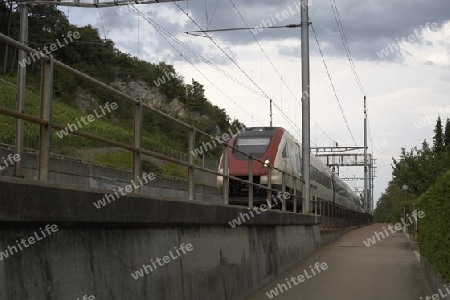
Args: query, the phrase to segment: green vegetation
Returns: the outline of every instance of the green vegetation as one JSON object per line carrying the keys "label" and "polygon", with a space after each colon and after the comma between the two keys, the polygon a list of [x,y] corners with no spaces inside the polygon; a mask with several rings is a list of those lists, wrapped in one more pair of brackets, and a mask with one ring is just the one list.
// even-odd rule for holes
{"label": "green vegetation", "polygon": [[187,178],[188,174],[188,172],[187,168],[171,163],[168,163],[164,165],[163,169],[163,173],[170,176],[182,178]]}
{"label": "green vegetation", "polygon": [[426,216],[420,220],[420,249],[421,253],[447,281],[450,281],[450,192],[450,171],[447,171],[444,175],[439,178],[436,183],[431,186],[418,200],[420,209],[426,212]]}
{"label": "green vegetation", "polygon": [[[139,86],[146,91],[151,91],[152,98],[157,94],[161,107],[167,107],[165,113],[180,118],[169,108],[175,99],[181,104],[185,111],[182,120],[213,136],[218,132],[223,132],[242,124],[237,120],[231,120],[224,110],[212,104],[204,95],[204,87],[192,78],[191,83],[185,83],[183,78],[177,74],[173,66],[162,62],[155,64],[138,59],[118,50],[112,40],[101,39],[96,29],[90,26],[78,27],[70,24],[66,16],[54,6],[30,6],[29,23],[29,45],[34,48],[40,48],[55,43],[70,31],[78,31],[81,37],[52,53],[55,58],[112,86],[121,87]],[[54,95],[52,113],[53,123],[65,125],[87,116],[107,102],[118,102],[118,110],[82,127],[84,131],[127,144],[132,144],[132,104],[98,88],[56,67],[54,75]],[[144,148],[181,159],[187,159],[187,129],[179,125],[155,112],[145,109],[143,113],[143,135],[142,144]],[[74,136],[58,138],[54,129],[52,151],[66,155],[77,155],[84,159],[87,151],[106,147],[107,145]],[[40,110],[39,97],[41,67],[39,63],[32,63],[27,68],[27,86],[25,104],[25,114],[38,117]],[[0,31],[18,40],[19,17],[17,4],[7,1],[0,1]],[[15,83],[17,75],[18,50],[0,42],[0,56],[3,62],[0,79]],[[105,165],[126,168],[131,168],[131,155],[113,150],[110,154],[89,155],[94,161]],[[14,144],[15,119],[0,115],[0,143]],[[0,80],[0,106],[11,109],[15,109],[16,88]],[[38,148],[39,126],[25,122],[25,147]],[[169,175],[185,177],[186,172],[185,168],[171,165],[159,166],[144,161],[146,167],[164,172]],[[218,147],[204,154],[214,159],[219,156],[222,149]],[[153,83],[170,73],[170,80],[163,84]],[[196,144],[208,141],[208,137],[197,135]],[[145,94],[136,96],[148,103],[150,96]]]}
{"label": "green vegetation", "polygon": [[[446,276],[446,280],[450,280],[450,234],[450,146],[450,127],[448,118],[444,131],[442,127],[441,119],[438,118],[434,132],[432,150],[426,141],[423,142],[421,150],[415,147],[409,151],[402,148],[399,160],[393,159],[393,177],[387,188],[378,201],[374,216],[376,222],[398,223],[403,216],[403,209],[405,205],[410,214],[414,207],[425,212],[425,217],[419,221],[419,239],[421,252],[440,273]],[[407,191],[402,190],[402,186],[406,184],[409,187]]]}
{"label": "green vegetation", "polygon": [[131,152],[124,150],[119,150],[119,151],[111,153],[102,153],[95,156],[94,160],[107,167],[113,167],[121,169],[129,169],[132,164],[132,156]]}

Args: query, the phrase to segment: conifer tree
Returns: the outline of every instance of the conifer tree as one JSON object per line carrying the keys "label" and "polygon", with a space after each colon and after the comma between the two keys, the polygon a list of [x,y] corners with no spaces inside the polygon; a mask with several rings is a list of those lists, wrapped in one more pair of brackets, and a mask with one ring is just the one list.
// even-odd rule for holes
{"label": "conifer tree", "polygon": [[442,125],[440,115],[437,120],[436,126],[434,130],[435,136],[434,134],[433,141],[433,151],[437,153],[442,152],[443,152],[445,148],[444,145],[444,137]]}
{"label": "conifer tree", "polygon": [[450,120],[448,117],[446,123],[445,127],[444,140],[444,144],[448,152],[449,150],[450,152]]}

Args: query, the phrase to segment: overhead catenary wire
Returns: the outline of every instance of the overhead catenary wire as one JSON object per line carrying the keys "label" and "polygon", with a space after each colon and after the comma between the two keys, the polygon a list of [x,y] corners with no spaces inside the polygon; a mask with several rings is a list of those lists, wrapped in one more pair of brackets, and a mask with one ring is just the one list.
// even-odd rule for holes
{"label": "overhead catenary wire", "polygon": [[134,11],[139,15],[152,26],[163,39],[177,52],[200,74],[212,85],[221,93],[249,116],[253,119],[251,120],[256,120],[259,124],[264,125],[261,121],[257,119],[251,114],[241,106],[237,103],[221,89],[216,85],[202,72],[190,61],[185,57],[179,49],[177,49],[162,30],[161,26],[155,22],[148,18],[148,16],[137,8],[133,7]]}
{"label": "overhead catenary wire", "polygon": [[323,53],[314,27],[309,16],[308,17],[309,22],[310,20],[310,25],[320,54],[326,71],[328,77],[336,100],[340,109],[341,112],[348,131],[355,145],[356,147],[357,145],[356,141],[351,130],[348,122],[338,96],[337,93],[336,89],[334,85]]}
{"label": "overhead catenary wire", "polygon": [[207,3],[206,0],[204,0],[205,10],[206,20],[206,24],[210,23],[209,22],[208,13],[207,7]]}
{"label": "overhead catenary wire", "polygon": [[[208,37],[230,60],[236,64],[236,65],[258,89],[260,91],[253,91],[264,96],[269,99],[272,99],[262,89],[235,61],[209,36]],[[165,35],[166,35],[176,43],[188,50],[192,52],[196,56],[202,58],[203,61],[205,59],[200,55],[188,47],[184,44],[157,24],[146,18],[146,21],[155,26],[155,30],[159,26],[160,31],[157,31]],[[295,123],[277,106],[276,106],[282,113],[288,121],[292,123],[297,130],[301,131]],[[174,2],[174,4],[178,6],[191,20],[198,27],[203,30],[189,15],[186,11],[181,8],[178,4]],[[228,73],[228,77],[230,76]],[[137,8],[134,9],[138,10]]]}
{"label": "overhead catenary wire", "polygon": [[[227,56],[234,65],[253,83],[267,99],[271,100],[272,98],[265,93],[262,89],[239,65],[236,61],[217,44],[212,37],[207,34],[208,30],[205,30],[190,16],[187,13],[178,3],[174,2],[173,2],[182,12],[186,14],[191,21],[201,30],[197,31],[191,31],[194,32],[200,32],[204,34],[221,52]],[[282,113],[285,117],[287,119],[301,132],[301,129],[289,118],[287,116],[281,109],[280,107],[274,103],[274,104]],[[286,26],[280,26],[280,28],[283,27],[289,27],[287,26],[295,27],[299,27],[299,25],[288,25]],[[246,28],[244,29],[248,29],[250,28]],[[314,123],[318,125],[316,122]],[[324,132],[322,128],[321,131],[323,131]],[[211,30],[208,31],[211,32]],[[219,30],[214,30],[217,31]]]}
{"label": "overhead catenary wire", "polygon": [[[283,77],[279,71],[275,66],[273,62],[268,55],[260,43],[255,34],[251,31],[250,31],[252,35],[253,38],[264,55],[269,62],[270,64],[277,74],[281,81],[287,88],[290,93],[294,98],[300,105],[301,107],[301,103],[292,90],[286,82]],[[236,5],[234,1],[235,0],[230,0],[231,3],[242,20],[247,27],[248,28],[250,27],[248,23],[243,16]],[[327,134],[325,132],[318,124],[316,121],[311,118],[314,123],[324,135],[328,138],[333,142],[335,141]],[[297,25],[292,25],[278,26],[266,27],[269,28],[284,28],[282,27],[291,28],[300,27],[301,25],[299,24]]]}
{"label": "overhead catenary wire", "polygon": [[196,51],[174,36],[157,23],[151,19],[145,14],[142,13],[138,8],[131,4],[132,5],[128,5],[137,12],[140,13],[143,18],[145,17],[147,22],[148,22],[153,26],[159,28],[160,31],[170,39],[180,46],[185,49],[193,55],[213,68],[228,78],[233,81],[252,92],[264,96],[260,92],[256,90],[239,80],[232,76],[227,72],[223,70],[217,66],[208,59],[207,59]]}
{"label": "overhead catenary wire", "polygon": [[217,10],[218,5],[220,1],[221,0],[217,0],[216,3],[216,4],[213,11],[212,16],[211,16],[209,21],[207,25],[207,29],[209,29],[210,25],[211,27],[212,22]]}
{"label": "overhead catenary wire", "polygon": [[[273,104],[276,109],[280,111],[280,112],[284,117],[293,127],[295,129],[298,131],[300,136],[302,135],[302,131],[295,122],[290,119],[282,109],[275,103],[273,103]],[[311,141],[310,142],[316,146],[318,145],[315,142]]]}
{"label": "overhead catenary wire", "polygon": [[[247,30],[256,29],[260,29],[259,27],[251,27],[247,24],[248,27],[237,27],[222,29],[215,29],[197,30],[185,32],[186,34],[197,35],[193,33],[204,33],[215,32],[234,31]],[[302,26],[299,24],[289,24],[287,25],[282,25],[263,27],[262,29],[270,29],[289,28],[297,28]],[[203,36],[206,37],[208,36]]]}
{"label": "overhead catenary wire", "polygon": [[103,32],[105,41],[106,39],[106,33],[103,23],[102,14],[101,16],[100,8],[97,7],[98,12],[101,24],[101,25]]}
{"label": "overhead catenary wire", "polygon": [[113,16],[112,20],[109,26],[108,30],[106,34],[106,36],[109,35],[110,31],[115,20],[116,15],[118,15],[118,13],[114,13]]}
{"label": "overhead catenary wire", "polygon": [[249,81],[253,83],[253,84],[266,98],[271,99],[271,97],[267,95],[267,94],[248,74],[224,49],[210,36],[205,31],[192,17],[188,15],[188,14],[177,2],[173,1],[172,3],[173,3],[193,22],[206,36],[223,54],[240,70]]}
{"label": "overhead catenary wire", "polygon": [[366,96],[365,92],[362,85],[355,65],[353,59],[352,55],[350,51],[343,26],[340,17],[338,9],[336,2],[336,0],[330,0],[330,4],[333,11],[338,28],[341,38],[342,43],[344,47],[352,70],[357,84],[363,96]]}
{"label": "overhead catenary wire", "polygon": [[[188,15],[184,9],[177,3],[173,2],[181,11],[185,13],[192,22],[205,34],[208,38],[221,52],[227,56],[230,61],[253,83],[267,99],[271,100],[272,98],[269,96],[267,94],[242,68],[227,52],[223,50],[223,48],[218,45],[216,41],[204,31],[201,27],[192,17]],[[295,127],[301,131],[296,124],[292,122],[282,110],[274,103],[274,104],[282,113]]]}
{"label": "overhead catenary wire", "polygon": [[[345,31],[343,27],[338,8],[335,0],[330,0],[330,4],[334,15],[341,38],[341,41],[343,45],[353,73],[357,84],[363,96],[366,96],[366,94],[357,71],[348,43],[346,36]],[[369,139],[371,147],[373,153],[373,145],[371,132],[370,127],[369,119],[367,118],[368,127],[369,131]]]}

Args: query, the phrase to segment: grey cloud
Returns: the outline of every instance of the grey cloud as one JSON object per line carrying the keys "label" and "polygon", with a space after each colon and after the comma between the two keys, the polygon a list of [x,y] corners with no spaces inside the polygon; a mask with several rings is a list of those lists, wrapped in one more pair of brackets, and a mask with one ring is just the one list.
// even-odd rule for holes
{"label": "grey cloud", "polygon": [[[372,1],[346,0],[337,2],[339,13],[350,49],[355,59],[402,61],[404,53],[400,51],[394,51],[381,58],[376,54],[402,38],[414,33],[415,29],[420,31],[427,22],[441,25],[450,19],[450,3],[445,0],[400,0],[394,1],[388,0]],[[234,9],[231,1],[233,1],[245,19],[249,26],[258,26],[271,23],[277,25],[298,24],[300,20],[300,14],[297,9],[298,1],[286,0],[275,1],[271,0],[212,0],[206,2],[202,1],[176,2],[203,28],[224,28],[245,27],[246,25]],[[345,52],[331,6],[329,1],[312,0],[309,13],[325,56],[331,57],[345,57]],[[146,12],[152,19],[172,34],[178,37],[183,37],[185,31],[199,30],[173,2],[149,5],[138,5],[139,9]],[[236,45],[247,45],[255,43],[250,30],[242,31],[218,32],[208,34],[223,47],[231,48]],[[130,30],[136,30],[137,25],[135,19],[130,16],[117,16],[116,8],[102,10],[103,25],[112,24],[112,30],[118,29],[123,32]],[[266,41],[281,41],[288,38],[300,38],[300,29],[265,29],[255,35],[262,44]],[[190,37],[188,44],[201,53],[209,50],[204,44],[201,37]],[[299,56],[299,50],[281,46],[279,50],[280,54],[288,56]],[[218,54],[210,59],[215,63],[230,63],[225,56]],[[318,55],[316,43],[311,31],[311,51],[312,55]],[[167,43],[159,38],[158,48],[164,49],[168,47]],[[192,60],[192,55],[183,50],[184,54]],[[283,10],[287,12],[288,18],[282,18]],[[430,41],[419,40],[418,43],[426,44]],[[187,20],[182,26],[178,20]],[[167,18],[168,12],[174,18]],[[174,52],[173,57],[180,56]],[[99,29],[102,24],[96,24]],[[211,47],[215,47],[211,42]]]}
{"label": "grey cloud", "polygon": [[[380,60],[376,53],[387,47],[389,43],[396,43],[396,39],[400,39],[414,33],[415,29],[420,30],[427,22],[441,25],[450,19],[450,2],[441,0],[431,0],[427,1],[417,0],[411,0],[392,1],[388,0],[374,1],[346,0],[337,3],[341,20],[343,25],[348,43],[354,57],[359,59]],[[300,20],[300,13],[292,14],[287,18],[279,22],[275,15],[289,10],[289,5],[295,13],[295,2],[290,0],[274,1],[270,0],[252,1],[234,1],[236,5],[250,26],[256,26],[261,25],[263,20],[267,21],[275,20],[276,25],[298,24]],[[321,44],[329,45],[325,55],[334,56],[344,56],[345,53],[329,1],[318,2],[313,0],[309,14]],[[220,0],[219,7],[222,13],[216,14],[211,27],[218,28],[240,27],[245,25],[238,15],[233,9],[230,1]],[[234,32],[212,33],[210,34],[226,43],[244,45],[255,42],[249,31]],[[299,37],[300,29],[266,29],[256,35],[259,40],[278,40]],[[193,18],[200,23],[206,23],[205,8],[203,2],[199,1],[189,5],[189,11]],[[401,60],[401,52],[383,59]],[[191,23],[182,30],[197,29]],[[314,51],[315,41],[311,40],[314,47],[310,48]]]}
{"label": "grey cloud", "polygon": [[[205,46],[203,40],[206,38],[190,36],[186,41],[186,34],[184,33],[191,25],[181,26],[178,22],[178,18],[174,16],[180,15],[172,5],[164,4],[155,5],[135,5],[145,16],[155,23],[173,36],[184,43],[184,47],[177,43],[166,35],[165,37],[182,53],[185,59],[195,64],[200,63],[206,60],[219,65],[229,64],[229,59],[212,44]],[[99,28],[102,36],[103,29],[124,36],[123,40],[117,40],[117,45],[123,48],[128,49],[133,46],[127,44],[128,42],[124,40],[129,39],[130,32],[136,32],[137,28],[137,19],[138,15],[131,9],[127,11],[123,7],[115,7],[102,10],[102,19],[97,21],[96,27]],[[150,46],[151,49],[147,50],[148,45],[141,46],[148,57],[155,58],[159,60],[170,61],[178,60],[180,56],[179,52],[173,49],[171,45],[158,33],[155,31],[154,27],[140,16],[140,34],[141,38],[148,37],[150,33],[154,34],[154,42]],[[235,60],[237,54],[227,45],[220,45],[227,54]],[[162,8],[169,9],[174,18],[170,19],[161,15],[158,10]],[[199,53],[205,59],[203,60],[193,53]],[[122,9],[122,16],[117,12]],[[168,48],[171,52],[167,53]],[[190,51],[185,48],[190,48]]]}

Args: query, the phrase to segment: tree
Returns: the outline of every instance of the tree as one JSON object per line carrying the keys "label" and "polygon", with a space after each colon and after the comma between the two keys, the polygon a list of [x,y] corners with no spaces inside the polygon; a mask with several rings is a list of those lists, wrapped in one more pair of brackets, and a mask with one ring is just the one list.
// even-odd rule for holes
{"label": "tree", "polygon": [[445,127],[444,142],[445,148],[446,146],[447,151],[450,151],[450,120],[448,117],[446,123]]}
{"label": "tree", "polygon": [[445,148],[444,145],[444,137],[442,125],[440,115],[437,120],[436,126],[434,130],[435,136],[434,134],[433,141],[433,151],[437,153],[443,152]]}
{"label": "tree", "polygon": [[190,85],[186,85],[186,107],[193,110],[198,112],[201,114],[203,114],[204,107],[208,100],[205,98],[204,93],[204,89],[203,85],[202,85],[193,79],[192,80],[192,84]]}

